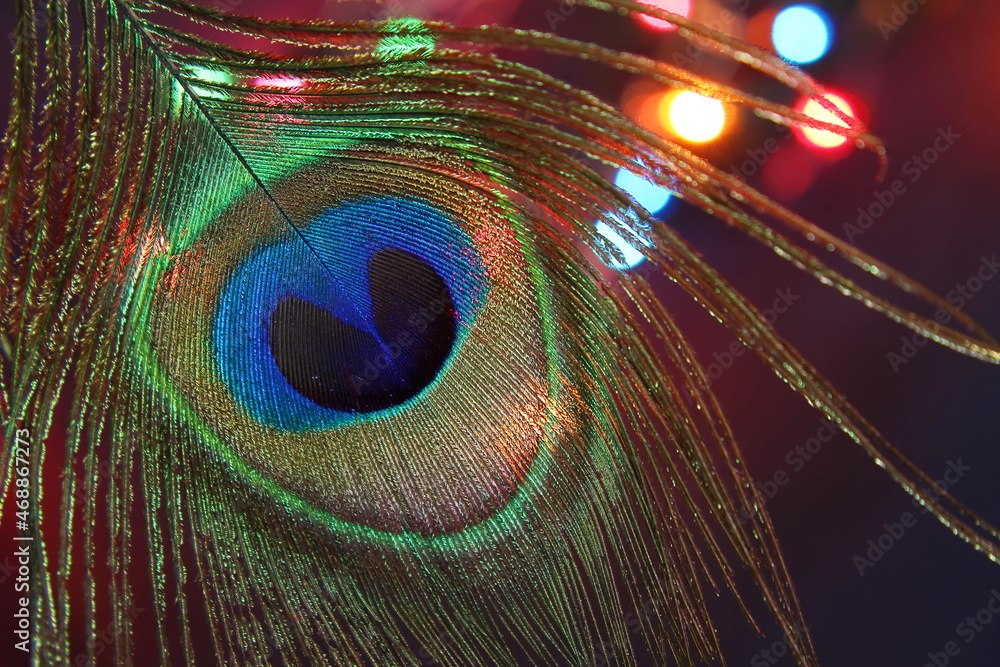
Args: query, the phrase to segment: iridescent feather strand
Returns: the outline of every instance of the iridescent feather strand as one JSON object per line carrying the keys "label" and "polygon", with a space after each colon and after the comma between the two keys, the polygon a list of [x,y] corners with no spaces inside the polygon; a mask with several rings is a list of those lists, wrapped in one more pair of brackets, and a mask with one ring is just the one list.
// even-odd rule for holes
{"label": "iridescent feather strand", "polygon": [[[826,128],[882,155],[881,144],[828,103],[815,83],[774,56],[687,20],[625,0],[578,2],[594,10],[649,14],[675,22],[681,33],[820,101],[850,126],[831,125],[660,61],[548,34],[498,27],[466,28],[407,19],[352,24],[262,20],[172,0],[49,1],[45,7],[19,0],[11,115],[4,141],[2,306],[5,523],[10,517],[17,429],[31,432],[35,545],[32,621],[38,665],[69,664],[80,649],[96,660],[95,642],[79,642],[70,629],[80,615],[91,638],[111,619],[114,663],[128,666],[152,642],[135,634],[137,601],[151,601],[162,664],[596,664],[610,642],[621,664],[634,663],[641,644],[659,660],[686,664],[724,659],[707,600],[728,589],[738,600],[760,595],[804,666],[817,661],[767,516],[701,364],[670,311],[638,273],[607,282],[590,260],[615,256],[592,232],[596,220],[637,241],[649,261],[676,282],[953,531],[995,561],[1000,554],[996,531],[946,494],[931,496],[932,481],[889,444],[688,244],[602,177],[602,166],[626,167],[738,228],[822,282],[938,342],[985,361],[1000,361],[996,342],[943,299],[671,142],[641,128],[599,99],[528,66],[499,58],[494,49],[525,50],[592,61],[751,109],[776,123]],[[939,325],[874,294],[831,265],[839,260],[951,314],[969,333]],[[295,46],[296,56],[232,48],[231,34]],[[636,637],[623,614],[654,600],[657,613],[639,615]],[[736,586],[740,567],[752,573],[756,592]],[[54,468],[63,486],[43,490],[42,476]]]}

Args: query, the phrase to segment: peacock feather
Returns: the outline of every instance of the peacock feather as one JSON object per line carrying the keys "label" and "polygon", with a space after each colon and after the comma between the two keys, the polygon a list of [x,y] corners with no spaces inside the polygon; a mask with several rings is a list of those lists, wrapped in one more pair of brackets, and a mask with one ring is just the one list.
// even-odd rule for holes
{"label": "peacock feather", "polygon": [[[130,666],[141,648],[162,662],[237,665],[608,665],[608,644],[619,664],[712,661],[723,659],[710,600],[723,590],[744,601],[762,599],[804,666],[817,661],[766,513],[705,373],[674,315],[639,272],[608,279],[592,260],[615,261],[618,251],[592,231],[602,221],[628,240],[962,539],[997,561],[998,533],[949,496],[928,493],[934,483],[877,433],[688,243],[605,178],[607,166],[625,168],[713,214],[837,291],[942,344],[984,361],[1000,362],[1000,347],[959,310],[898,272],[798,216],[681,147],[634,124],[599,98],[496,51],[585,59],[752,109],[775,123],[828,129],[882,155],[879,141],[829,103],[816,83],[773,55],[676,16],[625,0],[579,0],[586,11],[644,12],[676,23],[681,34],[824,104],[850,127],[819,122],[785,107],[660,61],[554,35],[497,27],[462,28],[410,18],[339,23],[262,20],[177,0],[18,0],[14,76],[2,171],[3,478],[5,526],[25,510],[31,547],[30,642],[33,665],[74,665],[76,656]],[[913,313],[857,283],[866,274],[951,315],[965,332]],[[742,568],[752,574],[750,590],[738,582]]]}

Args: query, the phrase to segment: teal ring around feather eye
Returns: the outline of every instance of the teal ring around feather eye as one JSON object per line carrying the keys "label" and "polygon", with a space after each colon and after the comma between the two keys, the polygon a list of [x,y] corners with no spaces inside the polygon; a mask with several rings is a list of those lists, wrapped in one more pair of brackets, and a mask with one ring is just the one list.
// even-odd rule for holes
{"label": "teal ring around feather eye", "polygon": [[267,319],[281,300],[292,296],[326,310],[334,317],[362,331],[375,331],[366,268],[376,254],[387,250],[406,251],[428,265],[442,279],[450,294],[457,322],[456,342],[437,376],[423,391],[434,385],[446,371],[449,362],[459,350],[489,290],[484,268],[471,238],[449,215],[422,201],[398,197],[365,197],[325,209],[307,226],[251,253],[238,265],[222,291],[214,319],[212,339],[220,374],[237,401],[259,422],[288,431],[303,431],[327,428],[362,420],[374,419],[405,408],[410,401],[380,411],[360,414],[320,406],[296,391],[280,370],[269,348]]}

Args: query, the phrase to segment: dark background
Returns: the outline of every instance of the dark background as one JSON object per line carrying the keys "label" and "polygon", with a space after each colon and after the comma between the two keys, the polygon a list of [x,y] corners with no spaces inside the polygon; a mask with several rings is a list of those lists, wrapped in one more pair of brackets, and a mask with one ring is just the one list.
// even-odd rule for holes
{"label": "dark background", "polygon": [[[876,183],[877,162],[870,153],[842,151],[820,155],[788,140],[769,160],[765,174],[750,179],[777,197],[788,182],[810,173],[804,193],[783,201],[818,224],[839,234],[895,179],[904,178],[908,189],[855,243],[943,294],[976,274],[984,257],[1000,254],[997,104],[1000,100],[1000,4],[994,0],[927,0],[900,28],[884,36],[876,25],[905,0],[864,0],[860,2],[816,2],[834,17],[836,34],[830,55],[806,69],[822,82],[862,102],[870,128],[885,141],[891,162],[885,182]],[[1000,665],[1000,615],[972,637],[958,634],[957,624],[984,608],[994,589],[1000,591],[1000,570],[932,518],[915,510],[910,499],[845,436],[839,434],[797,473],[784,459],[787,453],[817,433],[820,418],[751,354],[740,356],[715,385],[732,420],[755,479],[766,480],[782,469],[790,475],[768,504],[822,662],[827,665],[923,665],[953,640],[960,650],[949,666]],[[781,289],[800,297],[775,325],[892,441],[937,479],[957,460],[969,469],[952,489],[959,498],[992,522],[1000,522],[1000,441],[996,426],[1000,369],[930,344],[895,370],[886,357],[913,334],[801,274],[771,253],[682,202],[672,201],[660,216],[690,239],[739,289],[764,308]],[[556,26],[563,34],[667,58],[684,46],[677,35],[640,28],[632,19],[580,8]],[[496,21],[545,30],[558,3],[533,0],[442,0],[399,5],[426,16],[473,24]],[[727,662],[736,665],[791,665],[775,626],[764,619],[764,636],[755,636],[724,603],[721,608]],[[256,0],[219,0],[215,5],[242,13],[349,20],[378,12],[371,4],[286,0],[278,5]],[[530,55],[523,58],[617,103],[632,80],[617,71]],[[697,149],[728,171],[775,133],[767,124],[746,116],[717,142]],[[664,280],[654,278],[708,362],[733,340]],[[951,127],[960,137],[915,184],[901,171],[906,160],[932,145],[939,129]],[[1000,280],[991,280],[963,307],[988,330],[1000,336]],[[854,560],[908,511],[916,514],[916,523],[861,577]],[[705,56],[694,66],[785,102],[781,91]],[[792,3],[749,2],[746,17]],[[4,36],[12,30],[12,11],[6,3],[0,21]],[[718,0],[717,6],[735,11],[745,2]],[[4,39],[3,76],[9,80],[10,60]]]}

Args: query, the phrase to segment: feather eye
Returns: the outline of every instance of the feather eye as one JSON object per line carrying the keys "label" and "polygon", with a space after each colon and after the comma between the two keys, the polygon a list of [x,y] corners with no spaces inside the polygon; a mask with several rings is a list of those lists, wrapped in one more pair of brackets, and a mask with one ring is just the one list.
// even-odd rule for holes
{"label": "feather eye", "polygon": [[149,355],[194,414],[205,438],[260,472],[264,478],[347,523],[395,532],[447,533],[479,522],[510,501],[539,452],[550,449],[569,421],[551,408],[556,384],[563,381],[548,354],[543,286],[531,277],[532,262],[517,238],[517,230],[490,199],[445,178],[388,165],[375,173],[355,163],[365,156],[354,150],[335,164],[310,164],[269,187],[274,203],[254,190],[237,201],[182,252],[168,258],[149,304]]}
{"label": "feather eye", "polygon": [[[70,621],[82,613],[91,638],[110,607],[117,663],[130,665],[135,649],[130,603],[151,600],[161,661],[253,664],[596,664],[609,641],[624,665],[644,651],[685,664],[722,657],[707,598],[722,589],[747,597],[734,581],[744,565],[802,665],[816,660],[770,525],[701,366],[673,317],[639,274],[609,284],[589,259],[614,257],[592,232],[595,220],[648,241],[642,251],[960,536],[996,560],[997,532],[951,498],[921,491],[928,478],[885,441],[685,242],[602,177],[597,165],[625,166],[751,235],[826,284],[943,344],[995,363],[1000,349],[962,313],[904,276],[802,219],[674,144],[644,131],[599,99],[529,67],[485,53],[483,48],[527,49],[592,60],[751,108],[776,122],[826,128],[881,153],[879,142],[837,110],[850,127],[828,124],[661,62],[555,36],[495,27],[468,29],[410,19],[346,24],[266,21],[172,0],[82,1],[78,47],[64,3],[56,1],[44,43],[32,37],[35,7],[22,6],[12,112],[3,171],[5,335],[11,342],[10,374],[3,376],[8,441],[20,427],[65,440],[61,517],[41,516],[33,619],[40,665],[65,663],[76,645]],[[828,106],[816,84],[775,57],[684,19],[625,0],[578,4],[651,14]],[[966,334],[900,308],[836,270],[812,246],[945,310],[972,332]],[[226,33],[285,42],[306,55],[286,56],[229,47]],[[51,425],[60,396],[71,406],[65,434]],[[657,613],[627,620],[621,611],[658,599]],[[33,450],[36,489],[53,458]],[[212,648],[199,648],[195,624],[207,626]],[[3,489],[14,483],[7,451]],[[97,588],[101,576],[110,577],[110,596]],[[46,140],[31,145],[35,122]],[[83,573],[82,602],[72,582]]]}

